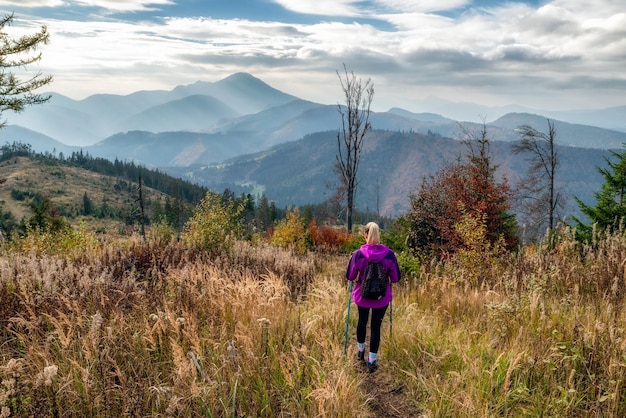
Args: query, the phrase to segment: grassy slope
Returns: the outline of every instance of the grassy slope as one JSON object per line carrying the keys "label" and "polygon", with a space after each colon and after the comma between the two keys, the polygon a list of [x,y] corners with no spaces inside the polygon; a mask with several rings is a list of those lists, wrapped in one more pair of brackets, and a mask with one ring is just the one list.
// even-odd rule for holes
{"label": "grassy slope", "polygon": [[[5,180],[0,186],[0,209],[6,212],[11,211],[18,221],[24,217],[28,218],[32,213],[27,200],[21,201],[15,200],[11,195],[12,190],[35,192],[51,199],[53,207],[60,208],[81,208],[83,204],[83,196],[86,192],[93,205],[101,205],[105,197],[108,206],[125,210],[137,207],[136,183],[131,185],[131,191],[126,190],[116,191],[114,187],[119,179],[79,168],[60,165],[48,165],[39,160],[23,157],[15,157],[0,163],[0,178]],[[111,225],[121,223],[87,217],[79,217],[92,227],[99,227],[105,225]],[[149,188],[143,187],[144,199],[151,200],[163,200],[165,195]],[[75,222],[79,218],[69,219]]]}

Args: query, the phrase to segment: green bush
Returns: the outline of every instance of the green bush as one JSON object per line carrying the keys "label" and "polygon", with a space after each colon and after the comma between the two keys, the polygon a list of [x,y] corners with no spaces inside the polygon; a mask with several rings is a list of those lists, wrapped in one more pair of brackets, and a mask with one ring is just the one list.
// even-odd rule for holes
{"label": "green bush", "polygon": [[175,241],[176,235],[176,230],[171,226],[167,223],[165,219],[162,219],[157,222],[153,223],[150,228],[148,234],[148,238],[156,244],[165,245]]}
{"label": "green bush", "polygon": [[39,255],[64,255],[74,259],[97,251],[100,245],[95,233],[88,231],[84,222],[81,222],[78,227],[74,227],[68,224],[64,224],[63,228],[55,229],[26,225],[26,233],[19,235],[13,234],[10,241],[9,248],[14,251],[22,253],[31,253]]}
{"label": "green bush", "polygon": [[225,251],[229,251],[232,247],[234,240],[240,237],[242,233],[242,227],[240,221],[240,215],[243,209],[243,204],[236,205],[232,199],[225,199],[219,195],[208,192],[199,205],[195,208],[192,216],[185,225],[182,237],[183,242],[192,248],[206,251],[210,253],[217,254]]}
{"label": "green bush", "polygon": [[419,258],[417,257],[409,251],[402,251],[396,253],[396,255],[400,268],[402,276],[405,280],[413,280],[419,277],[421,264]]}

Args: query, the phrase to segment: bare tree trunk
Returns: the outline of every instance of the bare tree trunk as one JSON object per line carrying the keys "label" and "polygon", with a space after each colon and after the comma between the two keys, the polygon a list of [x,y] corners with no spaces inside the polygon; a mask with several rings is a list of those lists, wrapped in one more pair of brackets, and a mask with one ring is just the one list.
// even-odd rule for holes
{"label": "bare tree trunk", "polygon": [[561,197],[557,189],[555,180],[557,169],[559,164],[557,152],[555,145],[556,135],[556,130],[553,122],[548,119],[548,133],[541,132],[530,126],[524,125],[518,127],[517,131],[521,141],[513,146],[514,153],[525,153],[530,156],[526,159],[529,163],[527,178],[520,184],[519,189],[523,199],[529,202],[526,215],[534,225],[547,225],[549,232],[555,228],[559,209],[562,205]]}
{"label": "bare tree trunk", "polygon": [[550,164],[549,177],[550,199],[549,228],[550,232],[554,229],[555,225],[555,219],[556,207],[557,203],[555,193],[555,180],[554,175],[556,171],[557,162],[556,157],[556,153],[555,149],[554,144],[556,133],[553,123],[548,119],[549,134],[548,132],[548,145],[550,153],[550,157],[549,160]]}
{"label": "bare tree trunk", "polygon": [[145,223],[144,202],[142,188],[142,179],[141,174],[139,174],[138,183],[138,196],[137,200],[140,206],[140,215],[141,219],[140,221],[142,238],[145,240],[146,237],[145,232]]}
{"label": "bare tree trunk", "polygon": [[352,233],[352,220],[356,188],[358,184],[357,174],[363,147],[363,141],[366,134],[371,128],[369,121],[370,109],[374,94],[374,89],[370,79],[363,83],[353,72],[349,73],[344,63],[344,76],[337,72],[345,98],[345,106],[339,105],[338,109],[342,120],[342,128],[337,135],[338,153],[336,157],[336,164],[335,169],[339,176],[340,182],[340,188],[339,193],[345,193],[347,206],[346,211],[346,224],[348,232]]}

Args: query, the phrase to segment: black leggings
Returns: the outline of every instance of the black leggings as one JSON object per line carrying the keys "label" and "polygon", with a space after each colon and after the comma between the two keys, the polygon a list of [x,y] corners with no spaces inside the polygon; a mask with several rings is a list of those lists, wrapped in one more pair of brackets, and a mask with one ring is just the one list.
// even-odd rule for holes
{"label": "black leggings", "polygon": [[[382,322],[387,308],[387,306],[380,308],[371,308],[372,312],[372,317],[370,331],[371,331],[370,338],[370,347],[369,351],[373,353],[377,353],[379,348]],[[369,317],[370,308],[365,308],[358,306],[358,319],[356,335],[357,333],[357,342],[361,343],[365,343],[367,324]]]}

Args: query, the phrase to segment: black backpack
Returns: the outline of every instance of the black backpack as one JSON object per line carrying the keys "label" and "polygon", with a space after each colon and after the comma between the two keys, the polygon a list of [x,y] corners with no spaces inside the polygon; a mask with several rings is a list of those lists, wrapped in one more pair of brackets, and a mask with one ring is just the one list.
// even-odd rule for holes
{"label": "black backpack", "polygon": [[361,296],[365,299],[379,300],[385,296],[388,283],[388,274],[382,264],[383,263],[368,263],[362,277],[361,288]]}

